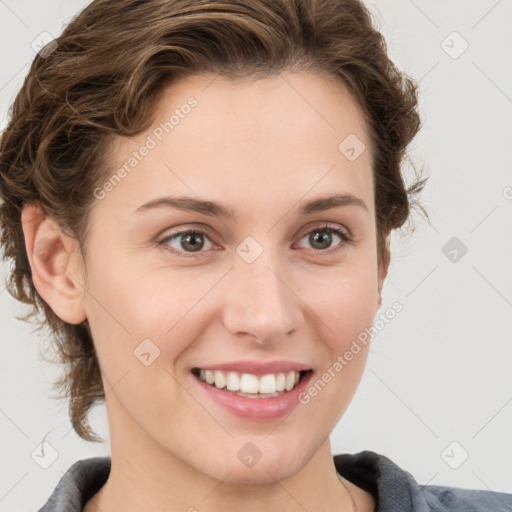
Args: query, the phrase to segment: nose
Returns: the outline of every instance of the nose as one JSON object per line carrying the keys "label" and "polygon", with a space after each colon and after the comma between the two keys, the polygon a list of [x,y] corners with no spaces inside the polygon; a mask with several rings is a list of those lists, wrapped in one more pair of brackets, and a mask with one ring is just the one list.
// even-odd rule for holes
{"label": "nose", "polygon": [[265,250],[254,262],[248,263],[241,258],[236,261],[226,284],[228,291],[224,298],[223,318],[226,329],[235,336],[247,338],[262,345],[276,344],[288,335],[298,330],[303,320],[302,308],[305,306],[298,296],[291,281],[290,273],[281,263],[282,257],[276,254],[271,255],[269,250]]}

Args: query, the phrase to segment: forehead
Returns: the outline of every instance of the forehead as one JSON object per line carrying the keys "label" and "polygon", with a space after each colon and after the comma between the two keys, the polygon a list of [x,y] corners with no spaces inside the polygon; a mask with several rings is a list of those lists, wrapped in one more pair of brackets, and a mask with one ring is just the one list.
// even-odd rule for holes
{"label": "forehead", "polygon": [[[113,172],[128,162],[129,156],[139,152],[143,146],[150,147],[143,158],[139,157],[122,181],[108,196],[110,201],[125,193],[125,201],[135,208],[144,202],[164,193],[187,193],[214,200],[230,198],[237,201],[257,197],[271,202],[289,195],[296,201],[309,193],[346,192],[363,197],[370,208],[373,202],[373,195],[370,142],[362,114],[346,88],[333,78],[306,72],[296,73],[283,73],[260,79],[231,80],[217,75],[194,75],[168,86],[160,96],[153,123],[146,131],[131,138],[117,138],[112,147]],[[345,151],[351,147],[357,152],[356,157]]]}
{"label": "forehead", "polygon": [[[294,142],[308,140],[304,150],[311,151],[313,146],[321,142],[337,151],[339,142],[350,133],[356,134],[360,139],[369,142],[362,113],[345,86],[336,77],[307,72],[284,72],[263,78],[229,79],[220,75],[202,74],[190,76],[164,89],[157,107],[155,125],[164,125],[171,121],[172,129],[165,132],[167,142],[195,133],[202,132],[204,136],[199,149],[231,140],[249,145],[256,141],[276,140],[280,145],[293,144],[296,151],[301,149]],[[186,106],[191,97],[198,103],[192,110]],[[192,122],[183,122],[189,115]]]}

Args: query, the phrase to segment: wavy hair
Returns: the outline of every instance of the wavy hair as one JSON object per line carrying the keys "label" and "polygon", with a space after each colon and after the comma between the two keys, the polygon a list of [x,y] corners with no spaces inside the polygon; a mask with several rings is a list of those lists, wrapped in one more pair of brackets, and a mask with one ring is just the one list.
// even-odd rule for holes
{"label": "wavy hair", "polygon": [[148,128],[154,118],[160,93],[174,82],[196,73],[210,72],[234,79],[269,76],[287,70],[314,71],[338,78],[346,87],[364,115],[372,148],[378,256],[379,265],[390,263],[385,236],[405,223],[425,182],[415,169],[414,183],[407,188],[401,169],[407,157],[406,149],[421,127],[416,83],[396,67],[388,56],[384,36],[373,26],[371,13],[360,0],[95,0],[77,15],[58,38],[37,55],[9,111],[9,121],[0,138],[0,218],[2,258],[12,263],[5,286],[15,299],[30,306],[30,312],[20,319],[26,321],[34,319],[39,329],[47,326],[55,359],[65,369],[54,385],[61,398],[68,397],[70,419],[75,432],[86,441],[101,441],[90,426],[87,416],[93,405],[105,399],[102,379],[88,323],[70,324],[58,318],[33,285],[21,224],[21,210],[26,203],[38,202],[69,236],[77,239],[86,262],[88,217],[96,201],[93,192],[110,172],[109,144],[117,136],[133,136]]}

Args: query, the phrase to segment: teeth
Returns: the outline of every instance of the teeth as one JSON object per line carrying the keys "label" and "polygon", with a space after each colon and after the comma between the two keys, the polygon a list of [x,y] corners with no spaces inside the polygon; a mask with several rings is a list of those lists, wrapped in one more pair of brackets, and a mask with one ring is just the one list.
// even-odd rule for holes
{"label": "teeth", "polygon": [[215,371],[214,374],[215,383],[215,387],[219,388],[220,389],[224,388],[226,384],[226,379],[224,373],[220,371]]}
{"label": "teeth", "polygon": [[199,379],[220,389],[225,388],[230,391],[238,392],[242,395],[249,394],[263,394],[276,396],[285,390],[288,391],[292,390],[299,381],[300,377],[300,372],[292,371],[287,373],[271,374],[267,374],[260,377],[247,373],[240,374],[236,372],[225,372],[217,370],[213,371],[200,369],[199,374]]}
{"label": "teeth", "polygon": [[257,376],[251,374],[243,373],[240,379],[240,391],[247,393],[259,393],[259,381]]}
{"label": "teeth", "polygon": [[232,391],[236,391],[240,390],[240,380],[238,376],[235,372],[230,372],[227,374],[226,381],[226,386],[228,390]]}
{"label": "teeth", "polygon": [[276,391],[280,391],[278,392],[284,391],[285,388],[286,376],[284,373],[281,373],[277,375],[276,380]]}
{"label": "teeth", "polygon": [[276,392],[276,378],[273,374],[269,374],[261,377],[259,384],[259,392],[267,394]]}
{"label": "teeth", "polygon": [[285,385],[285,389],[288,391],[294,388],[295,379],[294,372],[291,372],[286,375]]}

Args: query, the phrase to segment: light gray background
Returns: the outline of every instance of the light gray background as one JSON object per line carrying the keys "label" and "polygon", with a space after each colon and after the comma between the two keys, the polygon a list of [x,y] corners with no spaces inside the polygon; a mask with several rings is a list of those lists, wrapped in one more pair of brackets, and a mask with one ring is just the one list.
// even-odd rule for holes
{"label": "light gray background", "polygon": [[[385,454],[423,483],[512,492],[512,355],[511,332],[512,289],[512,171],[512,58],[512,1],[422,0],[367,1],[388,42],[390,55],[399,67],[421,82],[421,109],[424,126],[410,150],[416,164],[424,166],[431,179],[422,197],[431,217],[431,226],[416,215],[417,232],[410,239],[392,238],[392,263],[384,291],[383,313],[397,300],[405,307],[375,338],[366,371],[352,404],[332,434],[333,453],[356,452],[367,449]],[[37,349],[40,340],[27,325],[13,318],[24,311],[4,290],[0,292],[1,380],[0,428],[1,434],[0,511],[35,511],[44,503],[67,468],[78,459],[109,453],[108,443],[100,445],[83,442],[71,431],[66,405],[47,398],[57,369],[38,360]],[[5,127],[7,109],[23,81],[33,56],[32,41],[44,30],[57,37],[66,21],[89,2],[76,0],[0,0],[0,128]],[[45,439],[58,451],[58,459],[46,470],[38,466],[29,455]],[[456,263],[450,260],[441,250],[455,236],[469,249]],[[95,408],[90,421],[101,435],[109,437],[104,406]],[[469,48],[456,59],[447,54],[461,48],[462,40],[452,35],[442,43],[455,30],[469,43]],[[450,467],[458,464],[466,451],[470,457],[456,469]]]}

